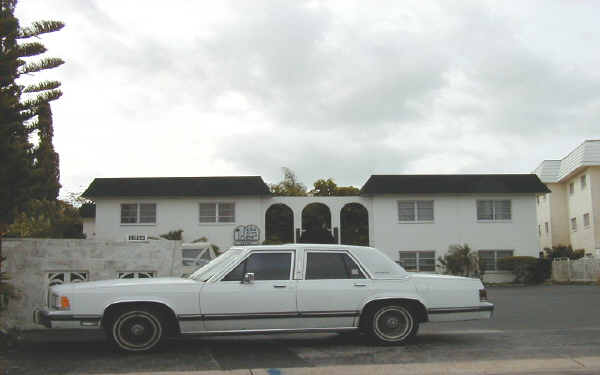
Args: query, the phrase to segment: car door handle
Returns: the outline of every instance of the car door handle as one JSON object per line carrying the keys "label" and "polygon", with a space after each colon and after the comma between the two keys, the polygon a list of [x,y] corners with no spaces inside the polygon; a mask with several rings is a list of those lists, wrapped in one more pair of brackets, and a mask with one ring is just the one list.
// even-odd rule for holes
{"label": "car door handle", "polygon": [[273,287],[276,288],[286,288],[286,285],[276,284],[274,284]]}
{"label": "car door handle", "polygon": [[357,287],[366,287],[367,285],[368,284],[359,283],[355,283],[354,286]]}

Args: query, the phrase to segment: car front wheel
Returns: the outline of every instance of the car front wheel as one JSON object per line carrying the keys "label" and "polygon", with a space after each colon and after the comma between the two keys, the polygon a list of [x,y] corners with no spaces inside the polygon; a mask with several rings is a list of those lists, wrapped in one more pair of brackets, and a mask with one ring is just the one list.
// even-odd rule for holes
{"label": "car front wheel", "polygon": [[370,317],[370,334],[379,344],[399,344],[407,342],[415,336],[418,330],[418,322],[410,308],[405,305],[383,305],[373,311]]}
{"label": "car front wheel", "polygon": [[165,329],[163,324],[164,320],[159,311],[145,307],[135,307],[137,308],[126,309],[117,313],[107,333],[113,344],[119,350],[130,352],[141,352],[148,351],[157,347],[163,338]]}

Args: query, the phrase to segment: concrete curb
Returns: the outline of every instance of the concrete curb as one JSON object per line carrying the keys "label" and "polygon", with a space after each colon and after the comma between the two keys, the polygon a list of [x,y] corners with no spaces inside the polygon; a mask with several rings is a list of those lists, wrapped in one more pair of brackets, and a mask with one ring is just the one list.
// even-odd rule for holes
{"label": "concrete curb", "polygon": [[255,369],[199,371],[174,372],[128,373],[132,375],[365,375],[408,374],[431,375],[472,375],[487,374],[491,375],[512,374],[533,374],[551,371],[556,372],[567,371],[571,373],[596,371],[600,372],[600,357],[576,357],[571,358],[529,359],[507,360],[476,361],[399,364],[370,365],[287,368]]}

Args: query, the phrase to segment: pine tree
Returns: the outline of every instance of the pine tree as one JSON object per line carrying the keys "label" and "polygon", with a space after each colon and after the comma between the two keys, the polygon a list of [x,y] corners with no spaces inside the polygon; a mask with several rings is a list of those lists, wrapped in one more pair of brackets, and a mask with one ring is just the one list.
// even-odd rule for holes
{"label": "pine tree", "polygon": [[[60,30],[65,25],[57,21],[39,21],[26,28],[20,27],[18,19],[13,15],[17,0],[0,0],[0,197],[0,229],[13,220],[15,212],[23,208],[30,196],[34,162],[33,147],[29,140],[30,133],[36,129],[37,124],[30,121],[37,115],[40,105],[59,98],[63,93],[58,89],[61,84],[57,81],[45,81],[25,87],[16,82],[21,75],[29,74],[57,67],[65,62],[59,58],[44,58],[38,61],[26,62],[24,58],[40,55],[47,50],[39,41],[27,42],[31,38],[35,38],[42,34]],[[32,97],[22,101],[23,92]]]}
{"label": "pine tree", "polygon": [[59,179],[60,175],[59,168],[59,155],[55,152],[53,144],[53,127],[51,107],[49,103],[44,103],[39,106],[37,126],[39,137],[39,143],[34,152],[35,161],[34,162],[34,176],[32,198],[43,200],[43,199],[52,201],[57,199],[60,187]]}

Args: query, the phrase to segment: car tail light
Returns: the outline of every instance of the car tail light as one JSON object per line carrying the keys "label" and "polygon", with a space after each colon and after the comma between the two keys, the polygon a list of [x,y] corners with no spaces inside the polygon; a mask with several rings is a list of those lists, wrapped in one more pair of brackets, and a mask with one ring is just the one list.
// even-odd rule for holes
{"label": "car tail light", "polygon": [[479,295],[480,301],[488,301],[487,293],[486,289],[480,289],[479,291]]}

